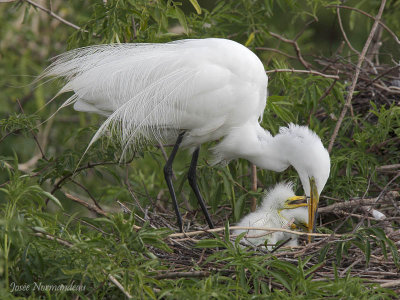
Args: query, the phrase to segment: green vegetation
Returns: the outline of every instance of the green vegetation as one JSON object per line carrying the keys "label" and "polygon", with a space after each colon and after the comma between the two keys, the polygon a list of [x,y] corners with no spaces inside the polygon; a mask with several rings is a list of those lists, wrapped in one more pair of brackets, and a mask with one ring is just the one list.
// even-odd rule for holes
{"label": "green vegetation", "polygon": [[[392,284],[398,277],[399,257],[400,121],[400,48],[397,36],[400,32],[400,2],[387,0],[382,18],[389,30],[379,26],[366,55],[348,109],[342,121],[340,116],[347,100],[358,60],[375,20],[362,13],[377,16],[381,1],[346,1],[347,8],[335,8],[340,1],[308,0],[236,0],[180,0],[37,1],[20,0],[0,5],[0,298],[8,298],[99,299],[118,299],[122,297],[168,299],[230,299],[234,298],[315,299],[326,297],[341,299],[392,299],[399,291],[399,285]],[[150,146],[120,164],[121,148],[105,138],[96,142],[83,157],[88,142],[102,121],[100,116],[75,112],[72,108],[64,108],[46,122],[68,95],[63,95],[50,102],[61,86],[59,82],[31,84],[49,63],[48,59],[69,49],[101,43],[138,42],[165,42],[179,39],[221,37],[235,40],[247,46],[259,56],[267,71],[290,69],[294,72],[269,72],[269,96],[262,124],[273,134],[289,122],[308,125],[321,137],[327,148],[332,140],[331,175],[320,202],[324,206],[362,199],[378,202],[373,207],[385,214],[386,220],[375,220],[363,204],[320,213],[319,233],[338,233],[342,236],[316,238],[314,243],[291,250],[283,247],[273,253],[240,247],[240,237],[230,237],[228,231],[197,235],[191,238],[168,236],[176,231],[174,216],[162,170],[165,160],[159,146]],[[280,174],[258,169],[258,190],[252,190],[251,165],[245,160],[232,161],[228,166],[210,167],[211,154],[206,149],[211,143],[202,147],[198,171],[200,188],[218,228],[233,224],[250,211],[251,198],[261,199],[264,189],[282,180],[293,180],[297,185],[297,194],[303,193],[296,172],[290,169]],[[174,163],[175,185],[186,225],[190,222],[190,232],[206,226],[192,191],[186,181],[189,155],[182,150]],[[52,10],[60,19],[41,10],[50,4]],[[75,288],[67,291],[53,289],[62,285]],[[338,134],[334,142],[332,136],[339,123]],[[351,44],[343,42],[344,31]],[[304,74],[295,70],[311,70]]]}

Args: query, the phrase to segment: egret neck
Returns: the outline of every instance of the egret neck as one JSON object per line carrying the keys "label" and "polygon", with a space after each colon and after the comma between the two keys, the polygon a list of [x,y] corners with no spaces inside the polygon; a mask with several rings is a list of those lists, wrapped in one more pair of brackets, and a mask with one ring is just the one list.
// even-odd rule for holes
{"label": "egret neck", "polygon": [[241,126],[231,128],[230,131],[220,143],[213,148],[213,151],[216,155],[216,162],[227,161],[238,158],[245,158],[260,168],[280,172],[284,171],[291,165],[295,168],[299,175],[306,196],[311,197],[310,179],[314,178],[314,184],[319,195],[324,187],[329,176],[330,166],[330,162],[329,155],[318,136],[307,127],[291,124],[287,127],[282,127],[277,135],[273,136],[267,131],[261,127],[256,119],[247,122]]}

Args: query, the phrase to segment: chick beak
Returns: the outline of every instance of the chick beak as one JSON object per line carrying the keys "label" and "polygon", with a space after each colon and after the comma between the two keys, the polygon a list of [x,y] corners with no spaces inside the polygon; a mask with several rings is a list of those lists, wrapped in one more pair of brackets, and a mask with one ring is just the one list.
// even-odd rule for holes
{"label": "chick beak", "polygon": [[307,198],[304,196],[294,196],[289,198],[285,201],[284,208],[285,209],[295,209],[295,208],[308,206],[307,202]]}
{"label": "chick beak", "polygon": [[[310,177],[310,198],[308,206],[308,217],[309,215],[308,222],[308,232],[311,233],[315,232],[315,227],[317,216],[317,212],[319,200],[319,196],[314,177]],[[308,241],[310,242],[312,241],[312,237],[308,235]]]}

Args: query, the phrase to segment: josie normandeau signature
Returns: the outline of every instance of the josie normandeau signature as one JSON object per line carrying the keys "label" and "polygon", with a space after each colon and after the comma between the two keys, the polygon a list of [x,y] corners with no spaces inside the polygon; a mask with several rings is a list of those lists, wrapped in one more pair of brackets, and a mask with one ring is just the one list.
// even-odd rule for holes
{"label": "josie normandeau signature", "polygon": [[72,283],[67,285],[61,284],[44,284],[41,282],[34,282],[31,284],[17,284],[13,281],[10,285],[11,292],[19,292],[40,291],[58,291],[56,292],[63,291],[85,291],[87,286],[83,285],[78,285],[73,282]]}

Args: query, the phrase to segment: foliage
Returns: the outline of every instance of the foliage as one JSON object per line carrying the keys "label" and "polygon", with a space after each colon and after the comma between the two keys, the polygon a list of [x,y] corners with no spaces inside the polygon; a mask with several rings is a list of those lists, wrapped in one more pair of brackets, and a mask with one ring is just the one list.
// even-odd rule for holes
{"label": "foliage", "polygon": [[[65,95],[52,100],[59,88],[58,83],[31,84],[33,80],[48,64],[49,58],[75,47],[101,43],[136,42],[163,42],[186,38],[224,37],[238,41],[253,50],[264,63],[266,70],[283,69],[305,69],[292,45],[273,37],[274,33],[297,41],[305,59],[313,69],[323,70],[326,57],[333,57],[342,67],[339,80],[314,75],[288,72],[269,74],[269,95],[262,125],[275,135],[281,126],[290,122],[309,125],[328,144],[346,99],[352,72],[347,66],[354,66],[358,59],[347,45],[341,46],[342,34],[337,24],[336,10],[330,6],[342,2],[322,0],[240,0],[236,1],[188,0],[179,1],[165,0],[100,0],[63,2],[52,0],[52,10],[66,20],[80,26],[78,30],[52,17],[26,1],[0,4],[0,134],[0,297],[94,298],[122,298],[125,291],[135,298],[186,298],[191,294],[200,299],[262,298],[285,299],[321,298],[328,296],[335,298],[380,299],[395,297],[392,291],[350,275],[351,268],[343,274],[337,268],[347,268],[345,258],[355,253],[362,258],[361,263],[369,266],[376,250],[398,267],[398,248],[379,226],[383,223],[349,217],[341,221],[333,214],[322,218],[321,232],[330,233],[336,229],[347,234],[298,259],[285,260],[276,255],[244,248],[240,245],[241,235],[232,243],[229,233],[178,248],[167,236],[175,229],[171,206],[162,171],[165,160],[159,148],[150,146],[123,163],[119,163],[121,150],[107,139],[100,140],[83,156],[87,145],[102,117],[75,112],[69,108],[62,109],[50,121],[40,124],[56,112]],[[377,171],[380,166],[396,164],[400,155],[400,113],[398,95],[365,93],[372,84],[359,87],[353,101],[354,111],[345,117],[331,154],[332,165],[330,178],[323,194],[330,197],[320,199],[323,205],[333,204],[332,199],[348,200],[357,197],[369,198],[378,196],[385,190],[398,189],[393,173]],[[258,190],[251,190],[250,165],[245,159],[232,162],[227,166],[209,167],[210,154],[205,150],[211,143],[203,147],[198,168],[198,184],[218,224],[234,223],[250,210],[249,203],[252,197],[260,199],[264,189],[284,179],[296,182],[302,194],[296,172],[289,170],[281,174],[258,169]],[[195,225],[204,223],[203,219],[196,220],[197,202],[186,181],[189,158],[188,153],[180,152],[174,164],[178,199]],[[373,20],[352,10],[341,10],[344,28],[354,47],[361,51],[372,24]],[[383,31],[379,58],[382,67],[399,60],[399,47],[388,32]],[[39,282],[45,285],[72,285],[86,288],[80,291],[56,292],[36,290],[12,291],[12,283],[33,285]],[[399,32],[399,2],[388,1],[383,20],[395,32]],[[348,5],[376,15],[381,1],[346,1]],[[108,214],[97,216],[66,195],[75,195],[96,207],[101,207]],[[183,269],[208,275],[165,279],[160,275]],[[185,264],[176,257],[186,246],[197,256]],[[333,271],[330,277],[314,280],[318,269],[327,264]],[[264,50],[267,46],[287,54]],[[394,220],[390,224],[397,229],[399,223]],[[110,276],[117,280],[123,288],[117,286]],[[122,209],[117,200],[125,205]]]}

